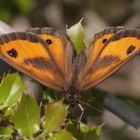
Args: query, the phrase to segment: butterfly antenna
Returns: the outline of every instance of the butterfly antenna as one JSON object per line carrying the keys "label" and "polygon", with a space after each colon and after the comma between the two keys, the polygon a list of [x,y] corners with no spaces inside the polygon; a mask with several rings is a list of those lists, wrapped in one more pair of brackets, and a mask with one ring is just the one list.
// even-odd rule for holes
{"label": "butterfly antenna", "polygon": [[81,101],[79,102],[85,106],[85,107],[89,107],[91,109],[100,113],[102,113],[102,111],[92,106],[88,103],[86,103]]}
{"label": "butterfly antenna", "polygon": [[[91,96],[87,103],[91,106],[90,103],[91,102],[95,101],[96,98],[92,96],[92,98]],[[103,108],[103,105],[102,105],[98,103],[95,104],[97,105],[101,108]]]}

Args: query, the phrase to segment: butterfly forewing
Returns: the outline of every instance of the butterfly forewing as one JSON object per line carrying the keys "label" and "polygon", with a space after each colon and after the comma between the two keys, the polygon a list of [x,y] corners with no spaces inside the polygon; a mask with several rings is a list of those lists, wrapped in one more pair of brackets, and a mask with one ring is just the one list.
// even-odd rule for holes
{"label": "butterfly forewing", "polygon": [[66,33],[60,32],[62,31],[57,31],[51,28],[43,27],[45,28],[33,28],[27,31],[35,33],[45,41],[48,45],[48,50],[50,53],[58,68],[62,73],[65,80],[65,83],[64,88],[69,86],[72,76],[72,61],[73,53],[71,45],[71,43],[68,38],[65,34]]}
{"label": "butterfly forewing", "polygon": [[87,56],[87,60],[85,68],[85,71],[93,64],[96,58],[102,49],[105,44],[113,35],[122,30],[126,30],[125,29],[124,27],[110,27],[108,28],[103,31],[99,33],[95,34],[94,39],[94,40],[91,44],[89,48],[86,50]]}
{"label": "butterfly forewing", "polygon": [[112,36],[109,40],[102,48],[98,54],[96,58],[92,64],[89,68],[86,73],[86,75],[81,83],[81,87],[79,87],[83,90],[85,90],[94,86],[106,78],[118,69],[131,58],[135,55],[140,51],[140,30],[132,30],[128,29],[124,31],[121,31]]}
{"label": "butterfly forewing", "polygon": [[89,47],[89,49],[88,47],[85,51],[86,61],[84,68],[81,71],[78,77],[79,84],[78,85],[82,84],[81,83],[87,75],[88,72],[91,67],[96,59],[99,53],[100,53],[104,46],[109,40],[113,35],[122,30],[126,30],[125,29],[124,27],[109,27],[107,28],[103,31],[99,33],[95,34],[94,39]]}
{"label": "butterfly forewing", "polygon": [[19,33],[11,33],[0,36],[0,58],[2,59],[14,67],[18,70],[32,77],[37,80],[41,83],[51,88],[58,90],[63,90],[63,79],[61,74],[58,70],[55,63],[52,58],[47,48],[48,45],[40,38],[37,35],[29,33],[21,32],[17,32]]}

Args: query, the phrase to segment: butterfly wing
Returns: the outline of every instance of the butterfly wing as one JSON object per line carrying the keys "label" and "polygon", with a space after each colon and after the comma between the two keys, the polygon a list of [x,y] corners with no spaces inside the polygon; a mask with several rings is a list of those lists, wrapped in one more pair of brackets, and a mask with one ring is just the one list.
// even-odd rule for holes
{"label": "butterfly wing", "polygon": [[[0,58],[2,59],[14,67],[18,70],[24,73],[37,80],[41,83],[51,88],[62,91],[63,90],[63,86],[65,81],[64,76],[60,69],[58,68],[56,63],[50,52],[50,49],[48,49],[49,44],[48,44],[43,40],[35,34],[28,33],[22,32],[18,32],[16,33],[11,33],[3,35],[0,36]],[[55,46],[56,48],[60,46]],[[57,53],[59,54],[59,50]]]}
{"label": "butterfly wing", "polygon": [[95,34],[94,39],[94,40],[91,44],[90,46],[86,51],[87,58],[86,67],[84,68],[88,69],[89,69],[89,68],[95,60],[98,55],[102,49],[104,45],[113,35],[122,30],[126,30],[125,29],[124,27],[119,27],[119,26],[117,27],[111,27],[107,28],[103,31],[99,33]]}
{"label": "butterfly wing", "polygon": [[69,40],[65,33],[60,31],[57,31],[51,28],[45,27],[43,28],[32,28],[26,31],[28,32],[32,32],[36,34],[48,44],[48,49],[56,64],[58,68],[61,72],[63,75],[65,79],[65,83],[64,88],[70,87],[69,86],[70,82],[72,78],[72,62],[73,52],[70,41]]}
{"label": "butterfly wing", "polygon": [[[92,63],[88,66],[88,70],[86,67],[87,67],[85,63],[85,69],[87,70],[82,73],[84,78],[81,82],[80,84],[80,88],[83,90],[85,90],[92,87],[96,85],[103,80],[109,76],[113,73],[118,69],[130,59],[137,54],[140,50],[140,30],[134,30],[128,29],[117,32],[115,35],[114,35],[103,45],[98,54]],[[87,56],[87,60],[89,57],[90,56]]]}
{"label": "butterfly wing", "polygon": [[[86,59],[86,64],[83,60],[81,60],[85,63],[81,64],[79,56],[76,58],[78,59],[77,62],[78,63],[80,62],[80,65],[82,65],[81,67],[83,68],[79,71],[78,70],[79,75],[78,76],[77,84],[78,88],[80,86],[82,81],[84,80],[85,76],[87,76],[87,73],[90,68],[94,62],[100,52],[104,46],[105,44],[113,35],[122,30],[125,30],[125,28],[120,26],[116,27],[109,27],[102,31],[96,34],[95,33],[94,39],[90,46],[85,50],[85,54],[83,55],[83,59]],[[78,65],[79,65],[79,64],[76,64]]]}

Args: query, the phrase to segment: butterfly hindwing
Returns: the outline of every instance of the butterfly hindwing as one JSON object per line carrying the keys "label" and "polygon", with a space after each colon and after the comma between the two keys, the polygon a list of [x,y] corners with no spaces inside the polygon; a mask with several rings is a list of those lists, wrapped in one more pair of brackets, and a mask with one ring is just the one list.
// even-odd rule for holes
{"label": "butterfly hindwing", "polygon": [[81,85],[80,85],[82,90],[85,90],[94,86],[106,78],[118,69],[130,59],[140,51],[140,30],[135,30],[127,29],[118,32],[110,38],[102,48],[96,57],[96,58],[87,71],[83,81],[81,81]]}
{"label": "butterfly hindwing", "polygon": [[63,90],[63,81],[64,81],[62,73],[60,72],[55,63],[47,47],[48,47],[48,44],[35,34],[28,33],[22,32],[17,32],[15,33],[11,33],[3,35],[0,36],[0,58],[2,59],[14,67],[18,70],[24,73],[37,80],[41,83],[51,88],[59,90]]}

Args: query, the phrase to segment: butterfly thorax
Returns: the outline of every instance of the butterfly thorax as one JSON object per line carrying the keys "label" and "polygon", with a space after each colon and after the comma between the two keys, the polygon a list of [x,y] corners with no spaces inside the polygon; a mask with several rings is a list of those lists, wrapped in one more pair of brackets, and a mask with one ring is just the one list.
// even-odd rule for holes
{"label": "butterfly thorax", "polygon": [[67,94],[65,94],[65,98],[67,103],[72,106],[78,103],[79,103],[79,97],[80,99],[79,92],[76,87],[72,85],[72,87],[71,85],[65,93]]}

